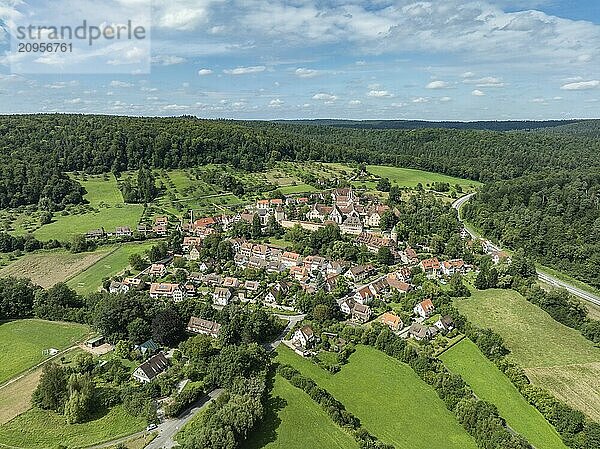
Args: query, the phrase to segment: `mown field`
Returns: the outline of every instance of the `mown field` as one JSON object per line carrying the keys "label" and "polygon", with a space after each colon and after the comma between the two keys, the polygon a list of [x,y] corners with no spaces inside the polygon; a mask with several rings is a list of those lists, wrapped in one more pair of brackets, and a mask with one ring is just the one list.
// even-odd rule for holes
{"label": "mown field", "polygon": [[109,253],[110,248],[102,248],[93,252],[73,254],[67,251],[61,249],[44,251],[38,251],[34,253],[28,253],[6,266],[0,269],[0,277],[5,277],[12,276],[20,278],[29,278],[35,283],[45,288],[50,287],[59,282],[63,282],[71,278],[96,263]]}
{"label": "mown field", "polygon": [[104,278],[115,276],[129,267],[129,255],[136,253],[142,253],[157,243],[154,241],[148,241],[144,242],[134,242],[120,245],[107,255],[86,269],[70,279],[66,284],[81,294],[84,294],[96,291],[102,284]]}
{"label": "mown field", "polygon": [[535,448],[556,449],[567,449],[558,433],[533,406],[528,403],[505,375],[490,361],[485,357],[474,343],[467,339],[463,340],[441,355],[441,359],[450,370],[461,375],[470,386],[478,397],[496,405],[501,415],[512,429],[526,438]]}
{"label": "mown field", "polygon": [[449,183],[452,187],[456,184],[466,187],[471,187],[481,185],[479,182],[457,178],[445,175],[413,169],[384,166],[370,165],[366,167],[369,173],[385,178],[389,178],[390,182],[401,187],[415,187],[420,183],[424,186],[438,182],[442,182]]}
{"label": "mown field", "polygon": [[70,240],[74,234],[83,234],[91,230],[102,227],[108,232],[114,232],[117,226],[130,226],[132,230],[136,228],[144,209],[143,205],[137,204],[124,204],[122,195],[113,174],[101,175],[83,177],[72,175],[87,191],[84,197],[89,203],[89,208],[79,207],[71,208],[67,216],[60,212],[55,213],[52,222],[42,226],[33,232],[35,237],[43,241],[54,239],[61,241]]}
{"label": "mown field", "polygon": [[359,346],[346,365],[335,375],[330,374],[310,361],[299,356],[282,344],[278,349],[277,361],[291,365],[326,389],[350,411],[360,419],[364,427],[383,441],[399,448],[424,449],[463,449],[476,448],[476,444],[446,408],[433,389],[418,378],[411,368],[370,347]]}
{"label": "mown field", "polygon": [[120,405],[107,411],[103,410],[99,411],[97,417],[91,421],[79,424],[68,424],[64,416],[53,412],[33,408],[15,418],[9,422],[0,426],[0,446],[5,445],[15,448],[32,449],[45,449],[59,447],[79,448],[108,441],[140,431],[145,427],[145,422],[142,418],[134,417],[126,413]]}
{"label": "mown field", "polygon": [[334,423],[324,410],[303,391],[293,386],[286,380],[280,376],[276,376],[273,390],[269,399],[265,419],[260,428],[252,434],[244,445],[244,449],[295,449],[316,448],[339,449],[358,449],[358,445],[350,434]]}
{"label": "mown field", "polygon": [[8,380],[45,359],[42,351],[49,348],[64,349],[83,339],[89,332],[89,328],[83,324],[54,322],[33,319],[5,322],[0,325],[0,354],[2,354],[2,362],[0,366],[0,385]]}
{"label": "mown field", "polygon": [[600,421],[600,389],[598,383],[600,376],[600,348],[596,347],[576,330],[567,327],[555,321],[544,311],[527,301],[519,294],[511,290],[474,291],[470,298],[456,300],[454,305],[477,326],[491,328],[503,337],[507,346],[511,351],[509,358],[520,364],[532,381],[548,390],[572,406],[579,409],[595,420]]}
{"label": "mown field", "polygon": [[[32,407],[31,402],[31,397],[33,392],[37,386],[43,369],[43,365],[21,375],[6,383],[0,389],[0,426],[28,410]],[[79,354],[83,352],[82,348],[76,347],[71,350],[65,352],[60,357],[55,359],[57,363],[63,360],[68,364]]]}
{"label": "mown field", "polygon": [[33,233],[36,238],[42,241],[54,239],[61,241],[69,241],[75,234],[84,234],[89,231],[103,227],[108,232],[114,232],[117,226],[128,226],[132,229],[135,229],[143,212],[143,205],[135,204],[126,204],[126,205],[107,207],[100,207],[94,211],[86,211],[82,213],[75,213],[64,216],[59,213],[54,218],[52,222],[39,228]]}

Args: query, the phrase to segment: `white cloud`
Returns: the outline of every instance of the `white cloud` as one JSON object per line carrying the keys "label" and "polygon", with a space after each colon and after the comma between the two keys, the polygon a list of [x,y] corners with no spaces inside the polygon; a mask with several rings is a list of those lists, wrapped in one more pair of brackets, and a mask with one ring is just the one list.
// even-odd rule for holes
{"label": "white cloud", "polygon": [[232,75],[240,75],[247,74],[258,73],[262,72],[266,70],[266,66],[250,66],[248,67],[239,67],[232,69],[226,69],[225,68],[224,73]]}
{"label": "white cloud", "polygon": [[170,105],[166,105],[161,109],[168,111],[180,111],[189,109],[189,106],[176,104],[168,104]]}
{"label": "white cloud", "polygon": [[72,98],[74,99],[65,100],[65,103],[72,104],[78,104],[82,102],[82,99],[80,98]]}
{"label": "white cloud", "polygon": [[121,81],[115,80],[114,80],[110,82],[110,86],[112,87],[127,88],[133,87],[133,84]]}
{"label": "white cloud", "polygon": [[175,65],[180,64],[185,62],[186,60],[185,58],[173,55],[159,55],[152,57],[151,62],[154,64],[166,66]]}
{"label": "white cloud", "polygon": [[466,79],[462,82],[469,84],[474,84],[478,87],[485,87],[498,88],[506,86],[501,78],[490,76],[476,79],[471,78]]}
{"label": "white cloud", "polygon": [[472,97],[473,96],[477,96],[482,97],[480,96],[485,96],[485,93],[482,91],[478,89],[476,89],[471,92]]}
{"label": "white cloud", "polygon": [[359,100],[350,100],[349,103],[349,105],[359,105],[363,103]]}
{"label": "white cloud", "polygon": [[158,6],[155,14],[156,18],[155,22],[158,27],[182,31],[188,31],[193,30],[201,24],[206,22],[208,15],[208,1],[204,0],[197,1],[179,0],[172,0],[162,1],[158,0],[154,6]]}
{"label": "white cloud", "polygon": [[467,71],[462,74],[461,77],[466,79],[471,78],[472,78],[476,75],[475,74],[474,72]]}
{"label": "white cloud", "polygon": [[212,74],[213,72],[211,69],[203,68],[199,70],[198,71],[198,75],[201,76],[206,76]]}
{"label": "white cloud", "polygon": [[73,80],[68,82],[63,81],[57,82],[50,84],[48,84],[44,86],[45,88],[54,89],[63,89],[67,87],[71,87],[79,85],[79,83],[77,80]]}
{"label": "white cloud", "polygon": [[427,90],[428,89],[445,89],[450,87],[449,83],[444,81],[439,80],[437,81],[433,81],[426,85]]}
{"label": "white cloud", "polygon": [[393,94],[386,90],[372,90],[367,93],[367,96],[377,98],[393,97]]}
{"label": "white cloud", "polygon": [[584,81],[571,83],[566,84],[561,87],[562,90],[587,90],[594,89],[600,87],[600,80],[592,80],[588,81]]}
{"label": "white cloud", "polygon": [[427,98],[421,97],[417,97],[412,100],[412,103],[419,104],[423,103],[427,103],[429,100]]}
{"label": "white cloud", "polygon": [[294,71],[295,75],[301,78],[312,78],[320,75],[321,73],[320,71],[312,69],[304,68],[298,68]]}
{"label": "white cloud", "polygon": [[331,102],[336,101],[338,97],[334,95],[326,93],[316,93],[318,94],[313,95],[312,99],[317,100],[325,101],[327,102]]}
{"label": "white cloud", "polygon": [[447,96],[444,96],[439,99],[440,102],[448,102],[452,101],[452,98]]}
{"label": "white cloud", "polygon": [[281,107],[284,103],[283,101],[278,98],[276,99],[274,99],[269,102],[269,107],[273,108],[277,108]]}

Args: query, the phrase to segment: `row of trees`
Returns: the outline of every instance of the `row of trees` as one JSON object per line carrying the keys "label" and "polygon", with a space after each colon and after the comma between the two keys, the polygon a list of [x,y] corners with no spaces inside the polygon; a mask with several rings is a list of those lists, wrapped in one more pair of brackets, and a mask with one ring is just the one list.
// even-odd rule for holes
{"label": "row of trees", "polygon": [[264,348],[255,344],[250,345],[232,345],[226,346],[210,360],[205,382],[210,388],[216,387],[226,388],[225,392],[211,403],[206,412],[201,415],[200,424],[186,427],[180,444],[185,449],[199,448],[214,449],[234,449],[240,447],[250,433],[263,419],[265,412],[265,405],[271,385],[268,378],[270,367],[270,359]]}

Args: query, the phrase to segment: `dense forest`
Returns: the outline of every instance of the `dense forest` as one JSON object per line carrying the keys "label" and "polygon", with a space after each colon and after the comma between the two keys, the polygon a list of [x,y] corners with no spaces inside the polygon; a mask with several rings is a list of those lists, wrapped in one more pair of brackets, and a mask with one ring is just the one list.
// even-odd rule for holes
{"label": "dense forest", "polygon": [[463,210],[465,218],[480,228],[484,235],[495,239],[512,248],[524,248],[528,254],[533,255],[539,261],[547,265],[569,273],[595,286],[600,288],[600,273],[597,268],[600,263],[600,172],[596,170],[592,172],[559,172],[527,176],[512,180],[491,183],[484,186],[478,195],[465,205]]}
{"label": "dense forest", "polygon": [[551,135],[541,133],[474,131],[439,129],[397,130],[369,130],[300,125],[288,125],[265,122],[240,122],[196,119],[191,117],[169,118],[148,118],[54,114],[50,115],[17,115],[0,117],[0,149],[4,162],[0,175],[0,207],[13,207],[25,204],[43,203],[47,208],[60,209],[66,203],[80,203],[82,193],[79,185],[64,176],[64,172],[79,170],[90,173],[119,172],[147,167],[166,168],[186,167],[210,163],[227,163],[245,170],[261,170],[272,160],[318,160],[328,162],[364,162],[418,168],[485,182],[513,178],[546,170],[589,168],[600,168],[600,143],[597,139],[581,137],[570,133]]}

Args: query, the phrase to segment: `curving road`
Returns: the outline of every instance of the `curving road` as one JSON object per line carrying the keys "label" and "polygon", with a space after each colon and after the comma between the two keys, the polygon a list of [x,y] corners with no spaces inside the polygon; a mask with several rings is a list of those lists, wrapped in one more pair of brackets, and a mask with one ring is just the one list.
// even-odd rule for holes
{"label": "curving road", "polygon": [[[539,279],[553,286],[566,289],[570,293],[584,300],[600,306],[600,296],[594,294],[581,289],[569,283],[555,277],[538,269],[536,269],[537,274]],[[464,223],[460,214],[460,210],[461,206],[472,198],[476,193],[471,193],[456,200],[452,203],[452,207],[458,211],[459,220]],[[479,237],[475,232],[465,225],[465,229],[474,239]]]}

